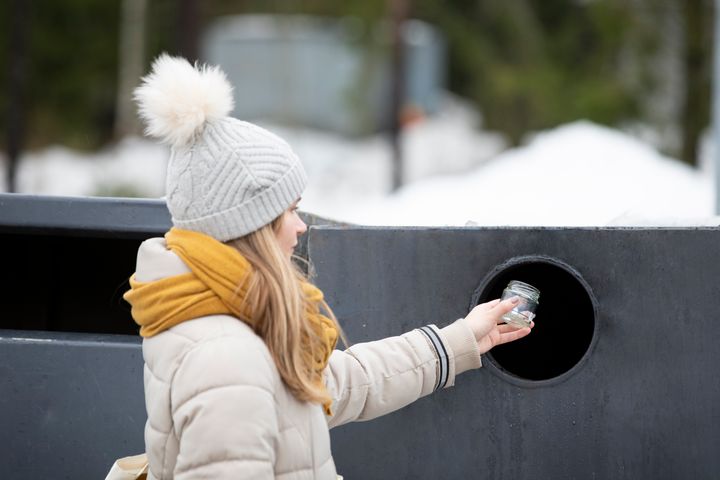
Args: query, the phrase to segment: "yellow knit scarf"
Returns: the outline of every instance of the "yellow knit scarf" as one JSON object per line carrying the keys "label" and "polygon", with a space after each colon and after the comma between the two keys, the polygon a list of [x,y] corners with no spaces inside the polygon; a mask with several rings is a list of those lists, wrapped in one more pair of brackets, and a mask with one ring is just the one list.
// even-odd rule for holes
{"label": "yellow knit scarf", "polygon": [[[180,257],[192,272],[148,282],[137,281],[134,274],[130,279],[131,288],[123,297],[132,305],[132,315],[136,323],[141,326],[140,336],[150,337],[185,321],[208,315],[219,314],[230,314],[242,320],[254,328],[250,307],[245,303],[247,276],[254,274],[250,263],[235,249],[201,233],[173,228],[165,235],[167,247]],[[338,332],[333,321],[320,313],[320,305],[324,296],[318,288],[307,282],[303,282],[302,289],[306,297],[306,317],[313,333],[319,337],[324,348],[313,356],[310,348],[303,348],[303,359],[309,370],[315,372],[318,385],[323,390],[322,373],[337,342]],[[330,415],[330,405],[326,404],[324,409]]]}

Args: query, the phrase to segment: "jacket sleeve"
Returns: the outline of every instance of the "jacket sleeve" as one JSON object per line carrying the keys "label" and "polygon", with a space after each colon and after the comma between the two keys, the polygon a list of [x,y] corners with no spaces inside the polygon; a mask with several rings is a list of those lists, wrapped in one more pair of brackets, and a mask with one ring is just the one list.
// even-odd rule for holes
{"label": "jacket sleeve", "polygon": [[329,427],[334,427],[348,422],[369,420],[396,410],[434,391],[454,385],[455,376],[467,370],[481,367],[480,353],[472,332],[463,318],[442,329],[432,325],[420,328],[400,336],[355,345],[344,351],[334,350],[325,373],[326,386],[333,399],[333,415],[328,418]]}
{"label": "jacket sleeve", "polygon": [[278,424],[274,394],[275,373],[271,366],[272,358],[259,345],[232,337],[223,337],[203,342],[185,354],[172,380],[171,397],[171,408],[175,434],[180,442],[174,474],[175,480],[185,480],[205,478],[222,479],[274,479],[275,449],[278,433]]}

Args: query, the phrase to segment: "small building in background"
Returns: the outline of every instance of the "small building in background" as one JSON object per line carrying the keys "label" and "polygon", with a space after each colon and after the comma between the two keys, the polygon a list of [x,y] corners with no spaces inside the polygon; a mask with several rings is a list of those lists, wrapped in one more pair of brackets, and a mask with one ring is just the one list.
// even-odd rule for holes
{"label": "small building in background", "polygon": [[[235,106],[234,117],[253,121],[267,121],[289,125],[321,129],[352,136],[363,135],[387,129],[390,125],[391,65],[389,25],[377,25],[369,30],[361,20],[351,18],[328,18],[304,16],[243,15],[221,18],[208,28],[202,40],[202,56],[204,61],[221,66],[234,86]],[[404,25],[402,35],[405,45],[405,92],[404,111],[409,120],[436,112],[446,85],[446,51],[444,38],[434,27],[422,21],[408,20]]]}

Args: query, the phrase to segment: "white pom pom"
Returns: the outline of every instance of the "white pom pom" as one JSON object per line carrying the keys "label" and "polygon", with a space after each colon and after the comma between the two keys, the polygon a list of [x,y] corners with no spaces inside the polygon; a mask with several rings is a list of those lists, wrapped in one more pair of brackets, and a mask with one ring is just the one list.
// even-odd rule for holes
{"label": "white pom pom", "polygon": [[234,107],[232,88],[225,75],[218,67],[202,66],[194,67],[185,59],[163,54],[154,61],[151,73],[142,79],[142,85],[135,90],[134,97],[139,107],[139,113],[147,125],[146,134],[159,138],[174,147],[186,145],[194,136],[202,131],[206,122],[227,116]]}

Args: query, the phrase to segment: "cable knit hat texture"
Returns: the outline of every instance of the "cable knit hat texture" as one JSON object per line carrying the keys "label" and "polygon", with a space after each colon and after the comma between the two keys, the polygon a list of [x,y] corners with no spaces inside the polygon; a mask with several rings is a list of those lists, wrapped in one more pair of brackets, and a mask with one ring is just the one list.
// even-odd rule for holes
{"label": "cable knit hat texture", "polygon": [[185,59],[163,55],[154,60],[151,73],[142,79],[142,84],[134,91],[140,116],[146,122],[146,134],[159,138],[171,148],[166,185],[166,202],[176,227],[203,233],[222,241],[238,238],[269,224],[300,197],[307,183],[306,173],[297,156],[286,142],[270,132],[255,125],[228,116],[233,108],[232,88],[223,72],[217,67],[192,65]]}

